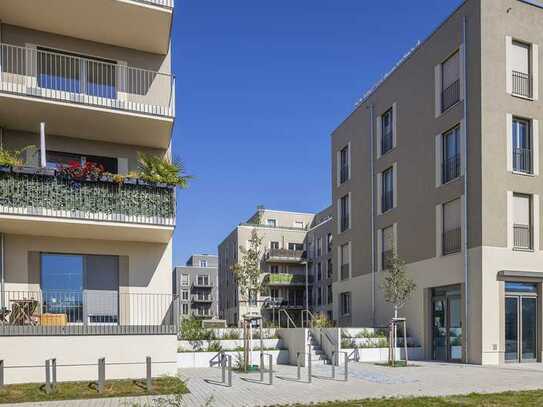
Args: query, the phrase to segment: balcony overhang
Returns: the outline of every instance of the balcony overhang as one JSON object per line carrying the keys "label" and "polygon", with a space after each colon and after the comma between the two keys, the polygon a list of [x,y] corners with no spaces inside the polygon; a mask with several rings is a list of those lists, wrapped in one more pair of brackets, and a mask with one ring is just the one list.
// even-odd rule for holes
{"label": "balcony overhang", "polygon": [[171,239],[174,230],[174,226],[162,226],[109,222],[87,221],[70,219],[33,216],[5,215],[0,215],[0,232],[8,234],[59,237],[65,238],[86,239],[159,243],[167,243]]}
{"label": "balcony overhang", "polygon": [[36,97],[3,93],[0,89],[0,126],[11,129],[34,132],[39,131],[39,122],[46,122],[46,133],[84,139],[95,140],[165,149],[169,148],[174,118],[158,116],[58,101]]}
{"label": "balcony overhang", "polygon": [[170,33],[173,15],[173,1],[165,0],[51,0],[44,1],[28,0],[1,0],[0,5],[0,14],[3,23],[21,26],[47,32],[55,33],[72,37],[160,54],[167,54],[169,49]]}

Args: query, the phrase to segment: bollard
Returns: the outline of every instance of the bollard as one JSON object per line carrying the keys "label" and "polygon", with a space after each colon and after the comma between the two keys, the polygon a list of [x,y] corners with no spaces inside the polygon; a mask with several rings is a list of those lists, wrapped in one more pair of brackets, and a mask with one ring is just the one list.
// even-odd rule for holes
{"label": "bollard", "polygon": [[264,355],[261,351],[260,356],[260,381],[263,382],[264,380]]}
{"label": "bollard", "polygon": [[99,359],[98,360],[98,391],[99,393],[103,393],[105,386],[105,358],[101,358]]}
{"label": "bollard", "polygon": [[348,381],[348,370],[349,360],[348,353],[346,352],[344,352],[345,358],[344,364],[345,362],[344,370],[344,380],[347,381]]}
{"label": "bollard", "polygon": [[308,365],[308,383],[311,383],[312,381],[312,363],[311,352],[311,348],[309,344],[308,348],[309,352],[308,353],[308,361],[307,359]]}
{"label": "bollard", "polygon": [[230,355],[227,356],[228,360],[228,387],[231,387],[232,385],[232,356]]}
{"label": "bollard", "polygon": [[46,360],[45,363],[45,391],[47,394],[51,393],[52,389],[51,388],[50,366],[50,360]]}
{"label": "bollard", "polygon": [[51,359],[52,380],[52,386],[53,390],[56,390],[57,386],[57,365],[56,358],[52,358],[54,359]]}
{"label": "bollard", "polygon": [[152,361],[150,356],[146,356],[146,383],[147,391],[150,392],[152,391]]}
{"label": "bollard", "polygon": [[273,383],[273,357],[270,353],[270,355],[268,355],[269,361],[269,385],[272,385]]}
{"label": "bollard", "polygon": [[331,375],[332,379],[335,379],[336,376],[335,371],[335,365],[336,361],[335,358],[336,354],[335,351],[332,351],[331,356]]}
{"label": "bollard", "polygon": [[301,379],[301,369],[300,356],[300,352],[297,352],[297,380],[300,381]]}
{"label": "bollard", "polygon": [[224,353],[225,352],[221,353],[220,363],[221,365],[222,381],[223,385],[226,381],[226,357]]}
{"label": "bollard", "polygon": [[0,360],[0,388],[1,390],[4,386],[4,360]]}

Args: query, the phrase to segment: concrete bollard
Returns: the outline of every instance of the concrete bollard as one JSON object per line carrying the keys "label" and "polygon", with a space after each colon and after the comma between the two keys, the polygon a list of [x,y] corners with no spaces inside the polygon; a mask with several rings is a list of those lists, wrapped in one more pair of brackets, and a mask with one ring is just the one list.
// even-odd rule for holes
{"label": "concrete bollard", "polygon": [[45,391],[47,394],[51,393],[52,389],[51,385],[51,381],[50,372],[51,374],[50,367],[50,361],[49,359],[45,361]]}
{"label": "concrete bollard", "polygon": [[311,383],[312,381],[312,364],[311,349],[311,345],[308,345],[308,361],[307,359],[308,365],[307,367],[308,371],[308,383]]}
{"label": "concrete bollard", "polygon": [[226,357],[224,353],[224,352],[221,353],[220,362],[221,367],[222,383],[224,384],[226,381]]}
{"label": "concrete bollard", "polygon": [[331,375],[332,379],[335,379],[336,375],[335,368],[336,360],[335,360],[336,355],[335,351],[332,351],[331,356]]}
{"label": "concrete bollard", "polygon": [[297,352],[297,380],[300,381],[301,379],[301,367],[300,356],[301,356],[300,352]]}
{"label": "concrete bollard", "polygon": [[57,386],[57,363],[56,358],[52,358],[54,359],[51,359],[51,368],[52,386],[53,390],[56,390]]}
{"label": "concrete bollard", "polygon": [[232,385],[232,356],[230,355],[227,356],[228,360],[228,387],[231,387]]}
{"label": "concrete bollard", "polygon": [[147,391],[150,392],[152,391],[152,361],[150,356],[146,356],[146,383]]}
{"label": "concrete bollard", "polygon": [[272,385],[273,383],[273,357],[270,353],[270,355],[268,355],[269,363],[269,385]]}
{"label": "concrete bollard", "polygon": [[345,361],[343,362],[345,363],[344,368],[344,380],[347,381],[348,381],[349,367],[349,360],[348,353],[346,352],[344,352]]}
{"label": "concrete bollard", "polygon": [[105,358],[102,358],[98,359],[98,392],[102,394],[105,388]]}
{"label": "concrete bollard", "polygon": [[0,360],[0,388],[1,390],[4,386],[5,381],[4,376],[4,360]]}
{"label": "concrete bollard", "polygon": [[261,351],[260,356],[260,364],[259,368],[260,372],[260,381],[263,382],[264,380],[264,369],[265,371],[264,362],[264,355]]}

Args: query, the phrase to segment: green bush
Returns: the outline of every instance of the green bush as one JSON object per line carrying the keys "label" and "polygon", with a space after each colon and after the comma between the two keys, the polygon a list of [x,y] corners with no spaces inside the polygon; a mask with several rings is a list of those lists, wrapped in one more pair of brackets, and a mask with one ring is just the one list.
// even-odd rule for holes
{"label": "green bush", "polygon": [[215,339],[214,332],[210,330],[202,327],[202,321],[198,319],[193,316],[182,319],[180,326],[180,338],[185,340],[192,341],[197,341],[210,340]]}
{"label": "green bush", "polygon": [[214,341],[210,341],[207,346],[207,351],[210,352],[218,352],[222,351],[222,347],[219,341],[215,340]]}

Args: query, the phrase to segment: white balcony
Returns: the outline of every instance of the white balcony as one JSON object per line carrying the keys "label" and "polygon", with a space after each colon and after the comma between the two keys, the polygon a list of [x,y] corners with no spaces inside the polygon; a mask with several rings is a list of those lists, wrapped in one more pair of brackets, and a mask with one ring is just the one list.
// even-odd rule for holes
{"label": "white balcony", "polygon": [[173,0],[48,0],[44,1],[28,0],[0,0],[0,15],[3,23],[49,32],[92,41],[161,54],[166,54],[169,48],[170,34],[173,12]]}
{"label": "white balcony", "polygon": [[0,123],[7,128],[35,132],[39,122],[46,122],[49,133],[81,138],[168,149],[175,109],[175,79],[170,74],[132,67],[100,59],[86,58],[64,53],[53,52],[46,49],[15,46],[1,43],[0,62]]}

